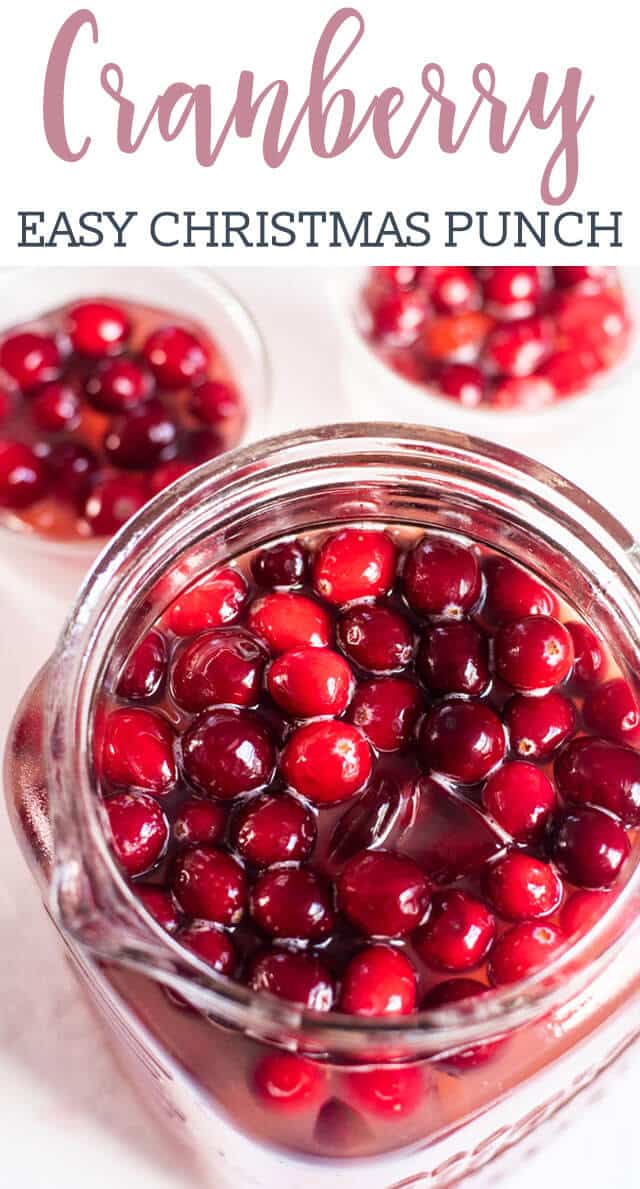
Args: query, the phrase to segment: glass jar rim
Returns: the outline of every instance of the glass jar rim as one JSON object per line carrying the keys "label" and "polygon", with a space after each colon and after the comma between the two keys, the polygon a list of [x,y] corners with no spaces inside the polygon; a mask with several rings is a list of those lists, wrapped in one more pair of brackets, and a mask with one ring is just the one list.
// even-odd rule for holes
{"label": "glass jar rim", "polygon": [[[385,457],[417,450],[424,464],[430,455],[472,464],[498,482],[529,483],[529,499],[551,498],[560,519],[571,511],[598,540],[605,540],[636,614],[640,639],[640,548],[626,529],[592,498],[549,469],[503,447],[451,431],[380,422],[324,426],[287,434],[236,450],[186,475],[137,514],[104,549],[82,587],[50,663],[43,752],[54,834],[54,875],[51,892],[51,911],[64,933],[96,955],[153,975],[188,999],[205,1014],[217,1014],[260,1035],[292,1031],[325,1048],[338,1047],[357,1054],[375,1038],[408,1047],[437,1043],[440,1049],[457,1049],[511,1029],[560,1005],[594,979],[617,956],[640,921],[634,905],[633,920],[624,917],[640,892],[640,866],[605,914],[585,936],[562,950],[548,965],[515,985],[491,988],[483,996],[408,1016],[367,1019],[335,1013],[316,1013],[246,987],[215,972],[162,929],[145,910],[112,857],[101,823],[89,763],[90,747],[82,748],[83,739],[91,738],[81,709],[89,704],[83,686],[98,669],[88,667],[94,653],[108,653],[117,616],[110,604],[115,582],[134,582],[149,559],[149,538],[176,526],[187,509],[192,516],[202,511],[206,495],[251,474],[257,482],[268,482],[276,466],[313,469],[334,459],[337,449],[350,450],[355,458],[374,451]],[[87,876],[94,876],[114,915],[115,925],[107,927],[87,892]],[[605,926],[621,917],[629,922],[619,935],[580,968],[580,958],[605,938]],[[86,869],[83,841],[94,851],[91,870]],[[70,738],[80,744],[65,747]]]}

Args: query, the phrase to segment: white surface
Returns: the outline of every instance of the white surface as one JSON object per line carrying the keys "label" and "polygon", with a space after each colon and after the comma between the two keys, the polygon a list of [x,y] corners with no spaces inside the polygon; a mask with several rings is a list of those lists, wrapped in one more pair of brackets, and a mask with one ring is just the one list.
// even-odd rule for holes
{"label": "white surface", "polygon": [[[0,820],[3,863],[0,886],[0,1049],[1,1189],[112,1189],[115,1183],[130,1189],[173,1189],[191,1184],[175,1152],[167,1146],[117,1070],[67,968],[52,929],[43,912],[2,810]],[[584,1189],[629,1189],[637,1182],[632,1159],[637,1130],[637,1104],[640,1093],[640,1053],[637,1045],[573,1105],[521,1146],[466,1184],[476,1189],[501,1185],[523,1189],[575,1184]],[[324,299],[326,274],[313,271],[227,270],[226,278],[250,303],[270,343],[277,390],[271,429],[349,418],[349,403],[339,388],[338,345]],[[0,576],[0,653],[4,661],[0,694],[0,737],[2,741],[19,695],[51,650],[65,611],[46,591],[22,587],[7,568]],[[640,533],[640,510],[636,498],[639,414],[625,432],[588,455],[579,438],[563,443],[564,469],[622,516],[628,500],[627,525]],[[369,408],[369,416],[393,417],[394,409]]]}

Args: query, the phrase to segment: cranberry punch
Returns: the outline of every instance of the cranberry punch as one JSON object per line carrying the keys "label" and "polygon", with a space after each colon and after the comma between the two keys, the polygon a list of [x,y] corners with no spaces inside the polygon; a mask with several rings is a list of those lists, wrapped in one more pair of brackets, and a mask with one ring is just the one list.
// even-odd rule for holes
{"label": "cranberry punch", "polygon": [[557,476],[515,454],[449,433],[373,425],[340,427],[277,439],[206,466],[146,508],[100,558],[68,623],[54,660],[36,680],[17,713],[6,757],[6,784],[13,821],[50,911],[126,1068],[159,1113],[191,1142],[220,1185],[350,1183],[361,1160],[375,1189],[402,1183],[447,1185],[517,1139],[594,1077],[638,1032],[638,786],[640,618],[637,548],[609,514]]}

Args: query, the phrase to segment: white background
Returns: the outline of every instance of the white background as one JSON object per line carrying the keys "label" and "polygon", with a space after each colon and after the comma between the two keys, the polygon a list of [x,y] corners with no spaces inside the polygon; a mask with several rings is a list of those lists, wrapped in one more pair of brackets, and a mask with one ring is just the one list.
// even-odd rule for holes
{"label": "white background", "polygon": [[[4,810],[0,810],[0,1143],[0,1188],[10,1189],[202,1189],[189,1181],[179,1160],[121,1078],[73,980],[11,834]],[[630,1189],[637,1184],[637,1121],[640,1081],[637,1044],[588,1090],[526,1142],[467,1184],[474,1189],[534,1189],[578,1185],[583,1189]],[[325,276],[305,270],[287,273],[249,270],[227,277],[250,303],[269,341],[278,393],[270,428],[348,417],[353,410],[340,386],[336,338],[324,298]],[[3,661],[0,689],[0,743],[19,695],[52,648],[65,609],[42,590],[28,589],[8,570],[0,575],[0,645]],[[636,412],[625,438],[607,453],[593,447],[589,456],[577,441],[566,443],[567,468],[592,474],[599,493],[606,501],[608,490],[635,492],[638,416]],[[630,505],[630,527],[640,530],[640,509]],[[389,416],[390,410],[374,403],[368,410],[371,417]]]}

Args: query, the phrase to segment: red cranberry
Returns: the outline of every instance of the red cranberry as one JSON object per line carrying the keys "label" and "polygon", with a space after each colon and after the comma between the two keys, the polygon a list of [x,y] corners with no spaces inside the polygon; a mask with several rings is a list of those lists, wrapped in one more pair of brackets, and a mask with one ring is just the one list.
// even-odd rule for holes
{"label": "red cranberry", "polygon": [[8,439],[4,440],[0,439],[0,506],[14,510],[23,510],[46,496],[49,477],[46,463],[31,446]]}
{"label": "red cranberry", "polygon": [[209,353],[202,342],[193,334],[187,330],[178,326],[166,326],[153,332],[145,342],[142,352],[144,358],[160,385],[166,388],[175,388],[190,384],[204,377],[209,361]]}
{"label": "red cranberry", "polygon": [[630,844],[624,828],[616,819],[597,809],[583,809],[566,814],[556,822],[551,841],[552,856],[564,876],[577,886],[596,889],[609,887],[615,882],[630,851]]}
{"label": "red cranberry", "polygon": [[587,282],[597,291],[614,279],[615,269],[599,266],[591,265],[589,266],[570,266],[554,267],[553,272],[556,286],[562,289],[582,286]]}
{"label": "red cranberry", "polygon": [[182,737],[183,766],[186,776],[196,789],[208,796],[229,799],[265,785],[271,778],[275,760],[273,744],[266,725],[257,715],[247,711],[236,711],[229,709],[218,709],[200,714]]}
{"label": "red cranberry", "polygon": [[282,754],[280,765],[282,776],[288,785],[316,804],[330,804],[347,800],[365,785],[371,773],[372,759],[369,744],[358,729],[341,721],[330,720],[310,723],[297,729],[289,739]]}
{"label": "red cranberry", "polygon": [[225,833],[227,818],[225,809],[220,803],[196,798],[190,798],[182,802],[173,822],[173,837],[180,846],[194,846],[199,844],[212,845],[220,841]]}
{"label": "red cranberry", "polygon": [[281,793],[276,794],[264,793],[249,800],[238,812],[232,825],[233,844],[246,861],[258,866],[270,866],[274,864],[303,860],[309,857],[314,848],[316,837],[316,823],[312,812],[292,796]]}
{"label": "red cranberry", "polygon": [[478,701],[451,700],[443,703],[428,711],[421,726],[418,738],[418,751],[420,760],[425,768],[468,784],[484,779],[503,757],[505,749],[505,738],[503,726],[495,713],[486,705]]}
{"label": "red cranberry", "polygon": [[343,613],[337,624],[337,640],[346,655],[361,668],[373,672],[394,672],[405,668],[412,660],[414,645],[413,633],[408,622],[401,614],[389,607],[360,605]]}
{"label": "red cranberry", "polygon": [[180,943],[204,962],[213,967],[217,972],[232,977],[237,962],[237,958],[232,941],[214,925],[199,921],[182,930],[177,939]]}
{"label": "red cranberry", "polygon": [[427,312],[428,304],[425,294],[420,290],[407,290],[378,288],[371,292],[368,303],[371,326],[371,331],[373,338],[395,346],[408,345],[416,341]]}
{"label": "red cranberry", "polygon": [[411,962],[401,953],[385,945],[371,945],[359,952],[350,962],[343,974],[339,1008],[344,1013],[368,1017],[411,1014],[416,1008],[416,974]]}
{"label": "red cranberry", "polygon": [[405,593],[410,606],[419,614],[459,618],[477,602],[481,588],[481,576],[476,556],[471,550],[445,538],[424,536],[407,556],[403,576]]}
{"label": "red cranberry", "polygon": [[562,796],[575,804],[596,806],[605,809],[619,817],[628,827],[640,826],[640,756],[637,752],[617,744],[586,736],[572,741],[556,759],[554,773],[558,788]]}
{"label": "red cranberry", "polygon": [[248,598],[248,588],[244,577],[237,571],[229,567],[220,570],[180,595],[170,607],[168,615],[169,628],[178,636],[190,636],[210,628],[215,628],[233,623],[239,616]]}
{"label": "red cranberry", "polygon": [[73,441],[63,441],[53,444],[47,458],[53,492],[58,499],[70,503],[79,509],[83,509],[91,489],[92,482],[99,469],[99,461],[90,449]]}
{"label": "red cranberry", "polygon": [[442,315],[427,319],[421,334],[422,344],[427,357],[436,361],[452,361],[469,362],[475,360],[481,350],[483,343],[493,324],[493,319],[482,311],[468,311],[449,315]]}
{"label": "red cranberry", "polygon": [[556,389],[550,380],[537,374],[532,375],[503,377],[497,380],[490,394],[489,402],[493,408],[531,412],[547,407],[556,401]]}
{"label": "red cranberry", "polygon": [[14,402],[13,394],[6,388],[0,385],[0,423],[7,419],[13,408]]}
{"label": "red cranberry", "polygon": [[521,762],[508,762],[490,776],[483,789],[482,798],[485,809],[503,829],[517,842],[527,842],[541,835],[556,806],[556,794],[552,783],[542,771],[531,763]]}
{"label": "red cranberry", "polygon": [[[447,1007],[485,995],[491,988],[475,979],[464,977],[447,979],[433,986],[427,994],[422,1004],[422,1010],[429,1011]],[[478,1067],[492,1058],[504,1045],[504,1037],[499,1039],[475,1045],[452,1054],[448,1054],[442,1063],[447,1067],[457,1070],[464,1070]]]}
{"label": "red cranberry", "polygon": [[371,273],[374,278],[381,283],[393,288],[411,288],[417,280],[421,270],[416,266],[399,265],[397,266],[377,266],[371,269]]}
{"label": "red cranberry", "polygon": [[184,453],[193,467],[199,465],[219,456],[228,448],[228,444],[223,435],[216,430],[209,427],[204,427],[199,429],[189,430],[185,436],[183,447]]}
{"label": "red cranberry", "polygon": [[324,938],[333,930],[335,918],[330,889],[323,879],[312,871],[304,868],[275,868],[262,873],[255,882],[251,899],[251,913],[256,924],[268,935],[279,938],[316,941]]}
{"label": "red cranberry", "polygon": [[486,395],[487,383],[485,374],[477,367],[470,364],[452,363],[443,366],[437,374],[436,379],[437,387],[442,394],[457,401],[466,408],[474,408],[481,404]]}
{"label": "red cranberry", "polygon": [[558,611],[556,600],[550,591],[533,576],[510,560],[505,558],[493,558],[488,561],[485,570],[487,583],[486,602],[486,610],[492,620],[500,624],[511,622],[533,615],[556,616]]}
{"label": "red cranberry", "polygon": [[404,802],[401,791],[396,781],[388,776],[377,776],[371,783],[369,787],[341,816],[335,825],[330,838],[328,856],[331,863],[338,868],[361,851],[381,845],[388,837],[399,819]]}
{"label": "red cranberry", "polygon": [[198,385],[194,390],[189,407],[192,414],[206,425],[217,426],[231,418],[237,417],[241,411],[242,407],[240,398],[237,392],[230,384],[216,380],[208,380]]}
{"label": "red cranberry", "polygon": [[487,640],[472,624],[465,620],[437,624],[423,636],[417,659],[418,671],[428,688],[439,693],[479,695],[489,683],[489,661]]}
{"label": "red cranberry", "polygon": [[149,469],[171,457],[177,451],[178,431],[176,422],[159,401],[149,401],[139,409],[113,423],[104,438],[104,452],[113,466],[124,469]]}
{"label": "red cranberry", "polygon": [[104,360],[89,376],[85,385],[85,391],[90,404],[101,411],[109,413],[123,413],[131,411],[151,397],[155,387],[153,375],[138,361],[124,357]]}
{"label": "red cranberry", "polygon": [[547,353],[549,340],[546,321],[541,318],[532,318],[524,320],[498,324],[489,334],[484,347],[483,362],[486,369],[494,375],[520,378],[530,376],[538,367]]}
{"label": "red cranberry", "polygon": [[179,648],[175,657],[172,676],[172,686],[174,697],[179,706],[193,714],[218,704],[224,704],[242,707],[252,706],[258,700],[266,657],[265,650],[257,638],[243,628],[231,627],[216,629],[199,635]]}
{"label": "red cranberry", "polygon": [[522,318],[533,312],[541,293],[540,273],[537,267],[520,265],[509,267],[498,267],[490,269],[484,279],[484,295],[486,303],[500,316]]}
{"label": "red cranberry", "polygon": [[349,711],[349,720],[360,729],[378,751],[389,752],[397,751],[407,746],[412,737],[422,706],[420,691],[413,682],[399,677],[389,677],[360,684],[356,689]]}
{"label": "red cranberry", "polygon": [[433,307],[440,313],[449,314],[476,308],[480,303],[480,291],[478,283],[470,269],[462,266],[451,266],[438,270],[438,275],[434,277],[429,287],[429,294]]}
{"label": "red cranberry", "polygon": [[115,533],[134,515],[143,508],[149,495],[143,480],[132,476],[115,476],[97,481],[86,502],[84,514],[93,536],[109,536]]}
{"label": "red cranberry", "polygon": [[151,495],[156,495],[162,492],[168,487],[193,469],[193,463],[180,459],[174,459],[162,464],[153,470],[149,480],[149,487]]}
{"label": "red cranberry", "polygon": [[315,1107],[322,1094],[324,1083],[324,1071],[308,1059],[289,1053],[268,1054],[261,1059],[254,1071],[253,1078],[254,1091],[263,1106],[279,1113],[295,1113]]}
{"label": "red cranberry", "polygon": [[170,893],[158,886],[149,884],[150,885],[135,885],[134,890],[136,895],[145,909],[161,927],[171,933],[176,932],[179,926],[180,920],[178,912]]}
{"label": "red cranberry", "polygon": [[278,588],[287,589],[301,586],[305,579],[308,567],[308,557],[306,549],[297,541],[284,541],[265,548],[254,555],[251,564],[252,575],[256,584],[264,588]]}
{"label": "red cranberry", "polygon": [[359,1107],[372,1115],[381,1119],[401,1119],[414,1113],[423,1104],[425,1089],[424,1074],[419,1066],[401,1066],[389,1065],[367,1070],[359,1070],[346,1075],[349,1092]]}
{"label": "red cranberry", "polygon": [[137,646],[127,662],[119,682],[117,691],[119,696],[126,699],[137,700],[152,698],[158,692],[164,681],[167,663],[167,651],[165,639],[156,629],[150,631]]}
{"label": "red cranberry", "polygon": [[463,891],[452,890],[439,893],[434,897],[428,922],[418,930],[413,939],[417,952],[425,963],[436,968],[455,971],[464,971],[479,965],[485,957],[494,939],[496,926],[494,916],[483,903]]}
{"label": "red cranberry", "polygon": [[326,647],[331,642],[332,630],[331,622],[325,610],[313,600],[299,594],[286,592],[276,592],[257,599],[251,605],[248,616],[248,625],[266,641],[272,653],[276,654],[305,646]]}
{"label": "red cranberry", "polygon": [[29,392],[48,382],[57,380],[60,374],[62,364],[61,353],[55,338],[29,332],[21,332],[4,339],[0,347],[0,367],[16,382],[23,392]]}
{"label": "red cranberry", "polygon": [[313,585],[317,593],[331,603],[339,605],[352,602],[359,599],[372,598],[385,594],[394,583],[396,566],[396,548],[385,532],[346,528],[328,538],[315,556],[313,564]]}
{"label": "red cranberry", "polygon": [[616,294],[601,291],[594,293],[569,293],[561,295],[554,312],[559,338],[574,349],[593,351],[599,368],[610,368],[617,364],[627,350],[631,326],[623,300]]}
{"label": "red cranberry", "polygon": [[116,786],[132,786],[157,795],[165,795],[173,786],[177,776],[174,752],[174,732],[169,722],[157,713],[141,708],[122,708],[112,711],[106,718],[102,748],[101,769],[103,778],[110,784]]}
{"label": "red cranberry", "polygon": [[156,864],[166,847],[169,835],[169,828],[167,819],[155,800],[151,796],[123,792],[112,797],[104,803],[104,810],[108,823],[110,836],[116,858],[123,869],[129,876],[141,875]]}
{"label": "red cranberry", "polygon": [[524,922],[514,926],[496,940],[489,958],[488,971],[491,983],[496,986],[511,984],[517,982],[545,966],[557,953],[564,941],[564,935],[561,930],[553,925],[536,922]]}
{"label": "red cranberry", "polygon": [[381,851],[363,851],[348,862],[338,880],[338,897],[340,906],[352,923],[365,935],[381,937],[398,937],[409,934],[423,919],[430,905],[430,889],[423,872],[413,860],[391,852]]}
{"label": "red cranberry", "polygon": [[212,847],[201,845],[184,852],[177,860],[172,879],[172,890],[183,911],[190,917],[226,925],[236,924],[242,917],[247,901],[247,886],[244,871],[237,860],[223,851]]}
{"label": "red cranberry", "polygon": [[80,401],[74,388],[68,384],[60,381],[53,381],[43,386],[33,398],[30,405],[30,410],[33,421],[37,428],[46,433],[56,433],[65,430],[69,431],[76,427],[80,419]]}
{"label": "red cranberry", "polygon": [[604,652],[595,634],[586,624],[577,621],[565,624],[573,642],[575,660],[574,662],[573,677],[584,686],[588,686],[598,681],[602,673],[605,661]]}
{"label": "red cranberry", "polygon": [[106,302],[97,301],[78,304],[69,311],[67,321],[67,331],[74,349],[80,354],[94,358],[119,354],[124,347],[131,330],[129,319],[125,311],[116,305]]}
{"label": "red cranberry", "polygon": [[280,998],[300,1005],[309,1010],[323,1012],[330,1011],[334,1003],[335,989],[332,977],[320,959],[313,955],[304,953],[273,950],[261,957],[252,965],[247,985],[255,992],[267,992]]}
{"label": "red cranberry", "polygon": [[508,729],[512,750],[520,757],[532,760],[546,760],[570,737],[576,726],[576,712],[572,702],[556,691],[552,691],[539,697],[516,695],[505,705],[504,720]]}
{"label": "red cranberry", "polygon": [[329,649],[304,647],[283,653],[272,664],[267,675],[267,688],[275,702],[288,714],[299,719],[330,715],[341,715],[349,702],[353,686],[353,678],[349,665],[340,655]]}
{"label": "red cranberry", "polygon": [[596,891],[580,890],[573,893],[563,906],[560,916],[560,925],[566,937],[571,937],[588,932],[602,917],[615,898],[610,891]]}
{"label": "red cranberry", "polygon": [[562,398],[576,394],[584,390],[591,381],[598,370],[598,362],[593,352],[589,349],[571,349],[557,352],[545,359],[540,366],[538,374],[552,385],[558,397]]}
{"label": "red cranberry", "polygon": [[614,742],[632,745],[640,744],[640,710],[629,684],[622,678],[615,678],[606,682],[587,694],[584,702],[583,711],[585,723],[593,731]]}
{"label": "red cranberry", "polygon": [[499,915],[507,919],[516,921],[532,919],[548,916],[556,910],[562,899],[563,891],[562,883],[551,865],[514,849],[488,868],[485,880],[485,887],[488,898]]}
{"label": "red cranberry", "polygon": [[544,691],[564,681],[571,671],[573,660],[573,647],[571,636],[560,622],[549,616],[537,615],[524,618],[501,627],[495,640],[495,664],[498,675],[515,689],[525,692]]}

